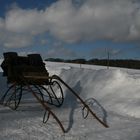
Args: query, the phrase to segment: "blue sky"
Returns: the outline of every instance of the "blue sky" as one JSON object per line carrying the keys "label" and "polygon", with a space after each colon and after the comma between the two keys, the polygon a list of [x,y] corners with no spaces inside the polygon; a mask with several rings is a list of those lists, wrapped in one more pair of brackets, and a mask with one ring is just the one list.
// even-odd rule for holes
{"label": "blue sky", "polygon": [[2,57],[3,52],[11,51],[15,51],[22,55],[26,55],[29,53],[39,53],[45,58],[51,57],[69,59],[82,58],[89,59],[94,58],[98,58],[102,59],[107,58],[107,52],[109,52],[112,59],[140,59],[140,0],[134,0],[94,0],[0,0],[0,57]]}

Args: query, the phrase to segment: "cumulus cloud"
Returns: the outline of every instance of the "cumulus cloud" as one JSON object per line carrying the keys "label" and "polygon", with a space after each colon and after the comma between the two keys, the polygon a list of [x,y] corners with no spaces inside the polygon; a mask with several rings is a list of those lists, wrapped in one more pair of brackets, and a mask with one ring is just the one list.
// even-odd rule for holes
{"label": "cumulus cloud", "polygon": [[58,40],[69,43],[73,43],[81,41],[85,41],[106,40],[104,39],[115,41],[134,41],[140,39],[140,2],[136,0],[59,0],[44,10],[32,9],[23,9],[17,6],[13,7],[6,13],[5,18],[0,18],[0,42],[6,47],[13,47],[19,45],[19,47],[29,46],[34,43],[34,39],[35,37],[45,33],[48,33]]}
{"label": "cumulus cloud", "polygon": [[34,36],[31,35],[27,33],[20,33],[12,32],[8,30],[7,29],[5,24],[5,20],[1,18],[0,19],[0,45],[7,48],[17,48],[29,46],[33,46],[32,45],[34,41]]}
{"label": "cumulus cloud", "polygon": [[55,36],[63,40],[68,42],[87,41],[93,41],[97,39],[108,39],[116,41],[132,40],[139,39],[140,32],[139,27],[140,26],[139,21],[139,3],[134,3],[130,0],[97,0],[88,0],[83,3],[79,8],[75,8],[71,2],[65,0],[61,0],[61,1],[50,7],[47,14],[49,21],[51,24],[50,32]]}
{"label": "cumulus cloud", "polygon": [[45,29],[43,24],[44,24],[43,20],[44,16],[44,12],[43,11],[39,11],[36,9],[29,9],[29,10],[18,8],[20,7],[14,7],[14,8],[7,12],[5,20],[5,26],[8,32],[9,31],[17,33],[28,33],[33,35],[41,33],[46,31],[47,29],[45,24]]}
{"label": "cumulus cloud", "polygon": [[29,54],[36,54],[38,52],[34,51],[30,51],[26,52],[25,51],[22,51],[18,52],[18,55],[21,56],[27,56]]}

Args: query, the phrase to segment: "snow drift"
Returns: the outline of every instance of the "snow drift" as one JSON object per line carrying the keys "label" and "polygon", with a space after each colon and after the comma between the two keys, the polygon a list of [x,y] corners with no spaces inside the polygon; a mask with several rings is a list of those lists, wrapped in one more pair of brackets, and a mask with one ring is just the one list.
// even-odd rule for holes
{"label": "snow drift", "polygon": [[127,115],[132,116],[138,118],[140,118],[140,90],[140,79],[134,77],[127,72],[123,70],[117,69],[116,70],[110,69],[104,69],[98,70],[90,69],[70,68],[69,70],[63,69],[60,74],[60,77],[67,83],[76,90],[76,92],[80,94],[84,99],[93,98],[97,99],[105,108],[107,110],[112,111],[118,113],[122,115]]}
{"label": "snow drift", "polygon": [[[39,104],[35,103],[29,103],[25,105],[23,102],[17,111],[13,111],[6,107],[0,106],[0,139],[3,140],[11,139],[18,140],[23,140],[27,139],[32,140],[47,140],[45,139],[52,140],[86,140],[84,139],[91,140],[95,139],[100,140],[139,140],[140,136],[140,126],[139,122],[140,118],[140,93],[139,95],[140,87],[140,70],[135,70],[114,68],[106,69],[106,67],[99,66],[83,65],[60,63],[55,63],[47,62],[46,65],[48,72],[49,70],[50,75],[57,74],[81,96],[85,100],[95,98],[102,107],[106,110],[107,114],[106,118],[108,123],[110,127],[106,129],[101,126],[98,122],[89,116],[85,121],[81,116],[81,107],[76,100],[72,96],[67,89],[64,88],[65,99],[64,104],[60,109],[53,108],[53,110],[61,119],[69,133],[63,134],[52,117],[47,124],[42,124],[42,116],[44,111]],[[2,71],[0,68],[0,90],[1,96],[7,88],[6,78],[2,76]]]}
{"label": "snow drift", "polygon": [[[47,70],[49,71],[50,75],[56,74],[58,75],[79,94],[85,100],[90,98],[94,98],[98,100],[104,107],[106,110],[115,112],[122,115],[126,115],[138,118],[140,118],[140,77],[137,75],[140,75],[140,71],[136,70],[121,69],[117,68],[106,69],[105,67],[95,66],[91,66],[83,65],[81,69],[77,64],[54,63],[48,63],[47,61],[46,66]],[[2,70],[0,69],[1,73],[0,74],[0,82],[1,84],[0,91],[3,92],[7,89],[6,80],[6,78],[2,76]],[[64,95],[69,94],[65,88],[64,89]],[[73,100],[70,100],[71,104],[73,104]]]}

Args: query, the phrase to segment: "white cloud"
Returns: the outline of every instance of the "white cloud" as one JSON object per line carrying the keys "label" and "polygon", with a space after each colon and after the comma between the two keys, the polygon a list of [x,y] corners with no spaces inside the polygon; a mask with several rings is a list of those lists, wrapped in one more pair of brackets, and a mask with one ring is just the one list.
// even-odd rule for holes
{"label": "white cloud", "polygon": [[13,9],[12,9],[6,14],[5,23],[6,29],[9,31],[19,33],[29,33],[35,35],[33,34],[37,34],[41,32],[45,32],[47,30],[41,29],[44,27],[43,23],[44,25],[43,18],[43,11],[38,11],[37,9],[29,10],[25,10],[17,7]]}
{"label": "white cloud", "polygon": [[36,54],[38,52],[34,51],[32,51],[24,52],[26,51],[24,51],[18,52],[18,55],[21,56],[27,56],[29,54]]}
{"label": "white cloud", "polygon": [[7,35],[7,37],[4,42],[5,43],[3,43],[5,47],[10,48],[18,48],[22,47],[31,46],[33,42],[33,40],[31,36],[25,35],[15,34],[11,34],[13,35]]}
{"label": "white cloud", "polygon": [[0,19],[0,29],[1,31],[4,27],[4,21],[1,17]]}
{"label": "white cloud", "polygon": [[23,9],[16,6],[9,10],[6,14],[4,19],[0,18],[0,44],[6,47],[18,47],[16,46],[22,47],[29,46],[34,43],[34,37],[38,36],[45,33],[49,33],[57,39],[66,42],[74,43],[80,41],[91,41],[103,39],[109,39],[115,41],[123,41],[140,40],[140,2],[132,0],[74,0],[59,0],[44,10],[30,9]]}
{"label": "white cloud", "polygon": [[88,41],[93,41],[97,39],[110,39],[116,41],[124,41],[135,40],[140,39],[140,19],[140,11],[138,8],[140,7],[140,3],[137,2],[135,3],[131,0],[87,0],[78,8],[73,5],[74,4],[69,1],[65,0],[60,0],[60,1],[56,3],[47,9],[46,13],[46,17],[50,26],[49,30],[51,34],[60,39],[67,42]]}

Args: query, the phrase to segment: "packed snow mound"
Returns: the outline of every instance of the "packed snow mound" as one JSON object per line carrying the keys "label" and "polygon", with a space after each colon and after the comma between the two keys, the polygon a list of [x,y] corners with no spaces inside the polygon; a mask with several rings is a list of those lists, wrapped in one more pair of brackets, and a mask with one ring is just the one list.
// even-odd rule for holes
{"label": "packed snow mound", "polygon": [[[49,71],[50,75],[57,74],[85,100],[90,98],[94,98],[107,110],[105,111],[110,111],[126,116],[130,116],[138,118],[140,118],[140,71],[136,70],[121,69],[117,68],[105,69],[105,67],[92,66],[82,65],[82,68],[79,67],[79,65],[72,64],[58,63],[52,63],[47,62],[46,65],[47,70]],[[0,82],[1,84],[0,89],[1,93],[4,93],[7,88],[6,79],[7,78],[2,76],[2,71],[0,68]],[[64,88],[64,95],[71,94],[67,91],[68,90]],[[74,104],[74,101],[70,100],[69,100],[71,104]],[[0,60],[1,63],[3,61],[1,60]]]}
{"label": "packed snow mound", "polygon": [[[14,139],[14,140],[18,139],[23,140],[28,139],[32,140],[36,139],[45,140],[46,138],[49,140],[63,140],[61,139],[70,140],[84,140],[86,139],[91,140],[95,139],[100,140],[139,140],[140,136],[140,95],[139,93],[140,89],[140,71],[127,69],[113,68],[105,69],[107,68],[102,66],[86,65],[80,65],[72,64],[47,62],[46,67],[50,74],[50,75],[57,74],[65,81],[85,100],[89,102],[94,98],[96,102],[93,106],[98,108],[92,108],[97,115],[104,115],[103,119],[108,122],[109,128],[107,129],[103,127],[95,120],[89,116],[85,121],[81,116],[82,114],[81,108],[82,109],[81,103],[77,101],[68,90],[63,87],[64,89],[65,98],[63,106],[60,108],[52,108],[53,110],[58,116],[64,125],[66,130],[68,130],[69,133],[63,134],[52,117],[48,120],[50,121],[46,124],[42,124],[42,116],[44,112],[40,105],[33,102],[28,102],[25,105],[23,101],[17,111],[12,111],[9,107],[0,106],[0,118],[1,122],[0,129],[1,131],[0,136],[0,140]],[[0,96],[7,90],[6,77],[2,77],[2,71],[0,68]]]}
{"label": "packed snow mound", "polygon": [[126,115],[131,116],[138,118],[140,118],[140,79],[139,77],[137,78],[132,75],[131,75],[126,71],[118,69],[103,69],[99,70],[89,69],[72,68],[70,69],[62,69],[60,76],[65,82],[69,85],[82,97],[86,100],[86,99],[90,98],[94,98],[98,100],[104,107],[107,111],[112,111],[122,115]]}

